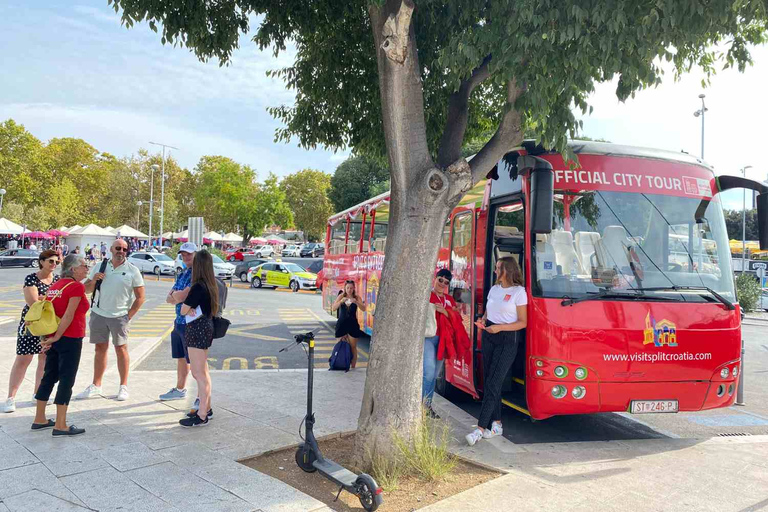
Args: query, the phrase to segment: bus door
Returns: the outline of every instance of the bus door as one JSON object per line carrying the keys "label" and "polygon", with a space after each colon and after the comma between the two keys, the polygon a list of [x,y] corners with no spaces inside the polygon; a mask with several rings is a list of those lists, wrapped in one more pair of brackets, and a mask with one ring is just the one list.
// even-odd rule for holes
{"label": "bus door", "polygon": [[[474,206],[456,208],[452,215],[450,233],[450,256],[448,262],[444,262],[442,250],[437,265],[448,263],[453,277],[449,287],[451,295],[462,318],[462,322],[471,341],[472,336],[474,312],[473,303],[474,245],[474,223],[475,219]],[[456,387],[472,395],[477,397],[474,383],[473,356],[471,346],[464,354],[459,354],[453,361],[445,360],[444,379]]]}
{"label": "bus door", "polygon": [[[525,219],[523,203],[521,199],[508,199],[492,205],[489,217],[488,241],[484,281],[484,303],[491,287],[496,283],[495,266],[499,259],[510,256],[516,259],[523,276],[525,276]],[[524,413],[528,414],[526,404],[524,388],[525,383],[526,335],[525,329],[518,332],[518,353],[502,389],[502,402],[511,407]],[[481,342],[477,347],[478,353],[476,358],[482,367]]]}

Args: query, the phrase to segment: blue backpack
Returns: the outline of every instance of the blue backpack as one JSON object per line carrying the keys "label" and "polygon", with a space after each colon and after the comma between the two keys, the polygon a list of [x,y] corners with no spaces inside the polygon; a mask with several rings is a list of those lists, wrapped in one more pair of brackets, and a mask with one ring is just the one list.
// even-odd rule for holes
{"label": "blue backpack", "polygon": [[352,359],[352,352],[350,344],[345,340],[340,340],[333,348],[332,354],[329,358],[329,370],[349,371]]}

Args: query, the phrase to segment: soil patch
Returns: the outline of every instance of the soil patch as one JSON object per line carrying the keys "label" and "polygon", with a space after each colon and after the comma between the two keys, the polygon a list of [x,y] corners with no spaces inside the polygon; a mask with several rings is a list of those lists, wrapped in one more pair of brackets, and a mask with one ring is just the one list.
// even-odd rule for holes
{"label": "soil patch", "polygon": [[[452,472],[439,482],[427,482],[416,477],[406,476],[401,477],[397,489],[383,491],[383,503],[379,510],[390,512],[410,512],[434,503],[500,476],[501,473],[481,467],[459,458]],[[240,462],[243,464],[282,481],[324,503],[334,511],[359,511],[363,510],[358,498],[350,493],[342,492],[338,500],[334,502],[339,488],[319,473],[306,473],[297,466],[294,458],[296,447],[285,449],[268,453]],[[319,440],[319,445],[324,456],[355,472],[352,466],[354,443],[354,435]]]}

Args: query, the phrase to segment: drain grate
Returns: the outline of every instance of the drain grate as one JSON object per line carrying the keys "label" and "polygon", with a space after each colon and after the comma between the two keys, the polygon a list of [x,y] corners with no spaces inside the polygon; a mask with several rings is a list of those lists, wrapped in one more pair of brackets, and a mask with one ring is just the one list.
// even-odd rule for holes
{"label": "drain grate", "polygon": [[718,436],[721,437],[725,437],[744,436],[750,436],[753,434],[747,433],[719,433]]}

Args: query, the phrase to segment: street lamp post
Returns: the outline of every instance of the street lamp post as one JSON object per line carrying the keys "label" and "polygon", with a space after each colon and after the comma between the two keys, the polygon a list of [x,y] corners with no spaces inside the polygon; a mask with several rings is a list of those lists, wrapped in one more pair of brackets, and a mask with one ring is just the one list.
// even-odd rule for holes
{"label": "street lamp post", "polygon": [[161,193],[160,222],[160,245],[162,249],[163,243],[162,237],[164,226],[164,201],[165,165],[165,152],[166,148],[169,148],[178,150],[178,148],[164,144],[149,141],[149,143],[155,145],[162,146],[163,150],[162,155],[162,170]]}
{"label": "street lamp post", "polygon": [[142,201],[137,201],[137,218],[136,229],[140,231],[140,210],[143,203]]}
{"label": "street lamp post", "polygon": [[[742,273],[746,272],[747,268],[746,267],[746,214],[746,189],[743,189],[743,199],[742,222]],[[746,177],[746,170],[753,167],[749,165],[742,168],[741,172],[744,178]]]}
{"label": "street lamp post", "polygon": [[701,100],[701,109],[694,112],[694,117],[701,117],[701,159],[704,160],[704,146],[705,120],[705,112],[709,110],[706,108],[704,100],[705,94],[702,93],[698,96]]}
{"label": "street lamp post", "polygon": [[148,245],[147,250],[150,250],[152,245],[152,225],[154,204],[153,193],[154,180],[153,177],[155,169],[156,170],[160,168],[157,164],[153,164],[150,166],[151,170],[150,188],[149,215],[149,222]]}
{"label": "street lamp post", "polygon": [[3,200],[5,193],[6,195],[6,190],[1,188],[0,189],[0,213],[2,212]]}

